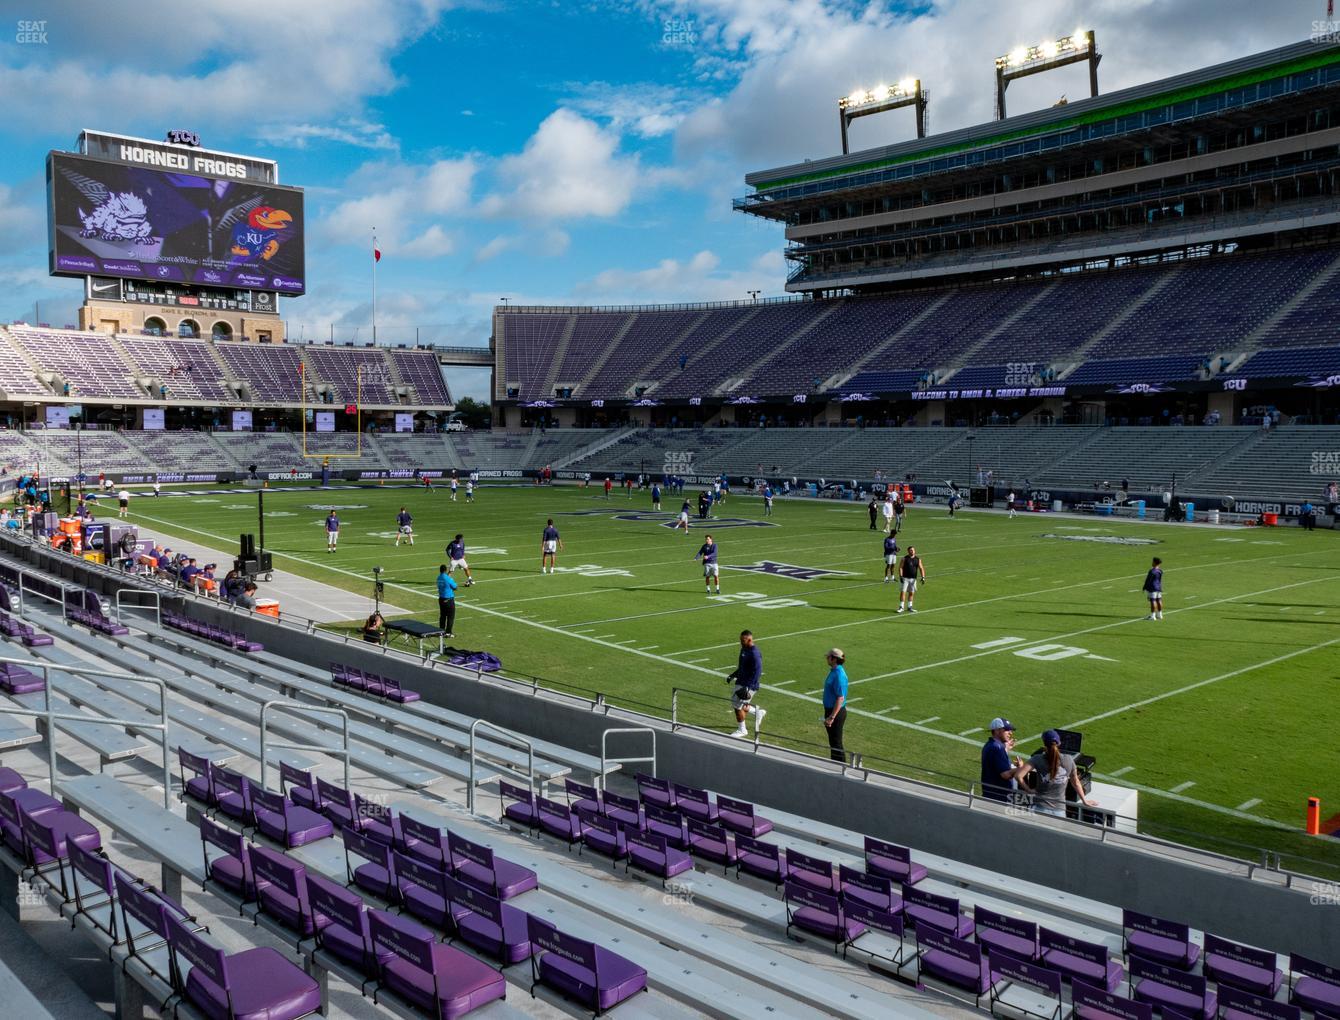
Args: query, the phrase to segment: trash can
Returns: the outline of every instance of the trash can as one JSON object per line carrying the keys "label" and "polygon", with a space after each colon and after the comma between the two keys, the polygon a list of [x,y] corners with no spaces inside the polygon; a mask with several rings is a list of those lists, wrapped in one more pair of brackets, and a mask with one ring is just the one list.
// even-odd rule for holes
{"label": "trash can", "polygon": [[1052,502],[1052,512],[1061,512],[1063,505],[1061,499],[1054,499]]}
{"label": "trash can", "polygon": [[1143,519],[1146,515],[1146,500],[1135,500],[1136,513],[1136,517]]}
{"label": "trash can", "polygon": [[1185,503],[1185,518],[1186,522],[1193,522],[1195,518],[1195,503]]}
{"label": "trash can", "polygon": [[1206,511],[1208,524],[1216,525],[1220,523],[1220,511],[1217,509],[1210,509]]}

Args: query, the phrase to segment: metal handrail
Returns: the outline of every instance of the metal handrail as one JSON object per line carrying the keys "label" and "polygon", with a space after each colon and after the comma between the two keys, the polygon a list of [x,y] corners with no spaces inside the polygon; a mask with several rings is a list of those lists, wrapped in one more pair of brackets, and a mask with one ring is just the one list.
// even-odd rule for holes
{"label": "metal handrail", "polygon": [[[267,748],[297,750],[332,754],[343,757],[343,784],[346,790],[349,786],[350,769],[349,726],[348,713],[342,709],[282,699],[273,699],[262,704],[259,722],[260,746],[261,786],[267,788],[268,761]],[[339,717],[341,721],[342,747],[289,743],[271,743],[267,741],[267,718],[272,711],[287,712],[297,715],[299,711],[320,713]]]}
{"label": "metal handrail", "polygon": [[167,685],[162,679],[94,669],[75,665],[59,665],[60,671],[78,675],[95,675],[150,684],[157,686],[160,696],[159,723],[147,723],[142,720],[110,718],[79,713],[61,713],[54,711],[51,701],[51,665],[37,660],[0,657],[0,663],[15,664],[29,668],[36,667],[42,671],[43,682],[43,706],[41,710],[24,708],[11,704],[3,709],[7,715],[41,718],[46,720],[49,780],[53,792],[57,790],[55,721],[60,720],[115,726],[139,730],[154,729],[162,732],[163,774],[163,796],[164,808],[171,807],[171,770],[169,730],[170,722],[167,712]]}
{"label": "metal handrail", "polygon": [[[152,608],[155,615],[155,622],[158,626],[162,626],[162,593],[156,590],[133,588],[122,588],[116,590],[114,597],[116,622],[122,623],[122,613],[125,608],[147,609]],[[124,595],[144,596],[153,598],[152,605],[124,605],[123,600]]]}
{"label": "metal handrail", "polygon": [[[649,727],[622,727],[618,728],[608,728],[602,731],[601,742],[601,766],[600,773],[596,778],[598,787],[603,791],[609,763],[613,763],[621,765],[650,763],[652,767],[652,775],[656,772],[657,759],[656,742],[656,729]],[[632,734],[635,733],[645,733],[651,736],[651,756],[613,758],[609,758],[607,744],[610,734]]]}
{"label": "metal handrail", "polygon": [[[529,790],[533,797],[536,791],[535,786],[534,751],[532,742],[527,738],[482,719],[476,719],[471,725],[469,733],[469,776],[467,790],[467,811],[473,815],[475,806],[476,772],[478,758],[476,742],[476,734],[481,726],[494,733],[525,747],[528,757],[527,773],[523,776],[527,782]],[[509,769],[519,776],[523,774],[509,766],[501,763],[493,763],[495,768]]]}

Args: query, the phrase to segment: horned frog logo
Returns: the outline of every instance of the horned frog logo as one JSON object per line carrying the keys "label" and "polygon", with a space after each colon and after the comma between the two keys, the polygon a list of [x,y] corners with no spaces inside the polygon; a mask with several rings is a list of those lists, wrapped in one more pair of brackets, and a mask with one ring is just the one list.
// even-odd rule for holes
{"label": "horned frog logo", "polygon": [[80,236],[114,242],[130,241],[143,244],[153,243],[152,228],[147,217],[147,208],[144,200],[132,192],[107,192],[105,198],[87,214],[81,207],[78,212],[83,225]]}

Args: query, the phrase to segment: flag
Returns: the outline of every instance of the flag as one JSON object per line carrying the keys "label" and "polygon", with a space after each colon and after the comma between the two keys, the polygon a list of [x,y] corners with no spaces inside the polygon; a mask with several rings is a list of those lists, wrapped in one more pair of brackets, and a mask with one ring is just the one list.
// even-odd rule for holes
{"label": "flag", "polygon": [[382,254],[378,245],[374,242],[373,252],[374,262],[379,262]]}

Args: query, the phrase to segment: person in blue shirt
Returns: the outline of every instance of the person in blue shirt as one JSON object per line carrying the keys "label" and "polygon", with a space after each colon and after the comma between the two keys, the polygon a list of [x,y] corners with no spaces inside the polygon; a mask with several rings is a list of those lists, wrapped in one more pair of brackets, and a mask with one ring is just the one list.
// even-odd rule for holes
{"label": "person in blue shirt", "polygon": [[771,516],[773,512],[773,504],[774,494],[770,484],[765,483],[763,491],[764,505],[764,516]]}
{"label": "person in blue shirt", "polygon": [[883,550],[885,569],[883,583],[894,583],[898,570],[898,557],[899,547],[893,533],[883,537]]}
{"label": "person in blue shirt", "polygon": [[694,560],[701,559],[703,566],[706,590],[709,596],[713,594],[712,587],[714,580],[716,588],[715,594],[720,595],[720,581],[718,557],[718,547],[715,543],[712,536],[707,534],[703,544],[695,555]]}
{"label": "person in blue shirt", "polygon": [[336,551],[340,522],[335,511],[331,510],[325,521],[325,527],[328,538],[328,552],[333,553]]}
{"label": "person in blue shirt", "polygon": [[998,716],[990,722],[990,737],[983,746],[981,753],[981,783],[984,797],[1003,802],[1010,801],[1019,787],[1019,781],[1033,769],[1030,765],[1017,756],[1012,760],[1009,753],[1014,748],[1013,723]]}
{"label": "person in blue shirt", "polygon": [[1163,620],[1163,600],[1162,579],[1163,573],[1160,558],[1155,557],[1144,581],[1143,588],[1150,605],[1150,613],[1147,619],[1152,620]]}
{"label": "person in blue shirt", "polygon": [[659,483],[653,482],[651,488],[651,499],[654,511],[661,511],[661,489]]}
{"label": "person in blue shirt", "polygon": [[542,533],[542,545],[541,574],[546,573],[546,564],[550,575],[556,573],[556,553],[563,548],[562,541],[558,531],[554,525],[552,518],[548,518],[546,525]]}
{"label": "person in blue shirt", "polygon": [[397,516],[397,532],[394,545],[399,546],[402,538],[407,539],[409,545],[414,546],[414,536],[412,527],[413,517],[403,505]]}
{"label": "person in blue shirt", "polygon": [[761,653],[755,642],[751,631],[745,630],[740,633],[740,651],[736,670],[727,677],[727,682],[736,684],[732,701],[738,728],[730,735],[739,738],[748,736],[746,721],[749,714],[755,714],[755,736],[758,736],[766,710],[753,704],[753,699],[759,688],[762,672]]}
{"label": "person in blue shirt", "polygon": [[439,607],[439,629],[445,632],[446,637],[453,637],[454,622],[456,606],[455,599],[457,585],[450,575],[448,564],[440,564],[437,586]]}
{"label": "person in blue shirt", "polygon": [[823,688],[824,723],[832,760],[846,764],[846,755],[843,746],[843,730],[847,713],[845,708],[848,686],[848,680],[845,668],[845,651],[835,647],[828,652],[826,658],[829,669]]}
{"label": "person in blue shirt", "polygon": [[446,551],[449,561],[449,572],[454,575],[454,571],[458,567],[463,568],[467,579],[466,586],[474,585],[473,578],[466,559],[465,546],[462,534],[457,533],[454,538],[446,547]]}

